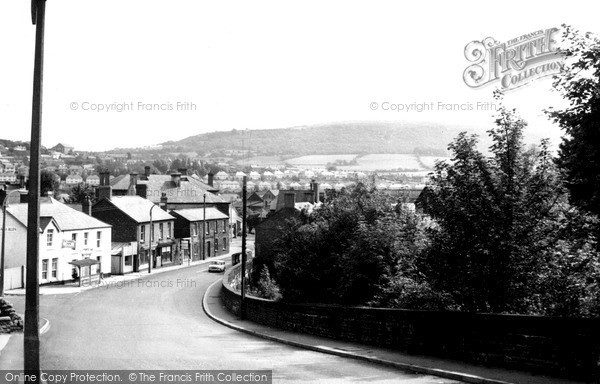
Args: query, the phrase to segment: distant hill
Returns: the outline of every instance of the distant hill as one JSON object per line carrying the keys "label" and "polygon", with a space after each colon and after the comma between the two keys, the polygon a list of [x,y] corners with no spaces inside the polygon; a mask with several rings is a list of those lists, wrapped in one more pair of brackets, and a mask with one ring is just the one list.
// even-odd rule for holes
{"label": "distant hill", "polygon": [[443,156],[447,154],[447,146],[462,129],[433,123],[395,122],[344,122],[280,129],[248,130],[232,130],[195,135],[178,141],[170,141],[162,143],[164,149],[170,148],[179,151],[206,152],[224,150],[251,150],[262,155],[276,155],[286,157],[292,157],[306,155],[329,154],[416,153],[424,155],[436,155]]}

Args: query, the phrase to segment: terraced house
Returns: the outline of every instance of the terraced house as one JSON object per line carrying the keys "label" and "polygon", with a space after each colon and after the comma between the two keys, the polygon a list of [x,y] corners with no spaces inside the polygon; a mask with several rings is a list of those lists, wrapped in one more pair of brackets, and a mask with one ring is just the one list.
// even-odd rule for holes
{"label": "terraced house", "polygon": [[[110,260],[111,240],[112,230],[110,225],[104,222],[73,209],[51,197],[42,197],[40,204],[40,236],[39,265],[39,280],[41,284],[61,282],[72,280],[74,271],[78,271],[78,276],[83,278],[91,274],[97,276],[101,273],[108,275],[111,271]],[[5,281],[5,290],[24,287],[24,282],[26,259],[26,247],[27,219],[28,205],[24,203],[8,204],[6,220]],[[72,263],[81,261],[90,268],[82,268],[80,272]]]}

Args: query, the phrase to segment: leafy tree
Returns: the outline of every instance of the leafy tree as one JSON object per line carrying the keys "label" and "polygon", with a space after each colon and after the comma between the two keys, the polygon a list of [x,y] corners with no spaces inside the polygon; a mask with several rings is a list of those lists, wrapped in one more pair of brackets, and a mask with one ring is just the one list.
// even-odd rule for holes
{"label": "leafy tree", "polygon": [[372,188],[359,183],[356,187],[332,195],[323,205],[310,216],[310,222],[299,226],[291,226],[288,234],[279,242],[275,270],[283,299],[290,301],[318,302],[359,305],[366,304],[397,271],[404,264],[411,264],[408,260],[423,243],[419,240],[421,232],[418,217],[396,204],[393,198]]}
{"label": "leafy tree", "polygon": [[93,187],[89,185],[84,183],[80,183],[72,188],[69,195],[69,203],[83,203],[88,199],[93,202],[95,199],[95,191]]}
{"label": "leafy tree", "polygon": [[477,138],[463,133],[448,147],[453,155],[451,163],[437,163],[432,185],[419,201],[424,210],[435,220],[436,226],[430,233],[432,245],[420,261],[420,269],[426,276],[426,280],[436,292],[449,294],[458,309],[470,311],[528,313],[543,313],[544,289],[548,288],[547,280],[554,272],[551,265],[566,254],[556,251],[561,241],[563,250],[571,247],[570,254],[582,245],[574,243],[574,238],[564,231],[568,214],[576,215],[568,204],[568,196],[563,187],[549,150],[547,141],[542,141],[538,150],[525,150],[522,141],[523,130],[526,124],[515,112],[502,107],[496,120],[496,126],[488,132],[492,139],[491,157],[487,158],[476,149]]}
{"label": "leafy tree", "polygon": [[589,33],[582,35],[571,27],[563,25],[564,29],[564,39],[567,43],[566,47],[562,48],[561,52],[566,58],[565,70],[555,77],[554,86],[570,103],[569,107],[559,111],[552,110],[548,112],[551,118],[558,123],[565,133],[560,148],[557,164],[564,173],[566,178],[566,185],[571,194],[570,199],[576,205],[596,215],[600,214],[600,58],[600,40]]}
{"label": "leafy tree", "polygon": [[52,171],[44,170],[40,171],[40,192],[42,196],[48,195],[48,192],[52,192],[55,196],[58,191],[60,187],[60,177]]}
{"label": "leafy tree", "polygon": [[169,165],[165,160],[161,159],[156,159],[152,164],[152,166],[162,174],[166,174],[169,168]]}

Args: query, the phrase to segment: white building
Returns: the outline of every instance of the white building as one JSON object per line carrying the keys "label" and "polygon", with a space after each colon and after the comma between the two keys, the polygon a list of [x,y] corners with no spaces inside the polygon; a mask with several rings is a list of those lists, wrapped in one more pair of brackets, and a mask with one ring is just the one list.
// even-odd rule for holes
{"label": "white building", "polygon": [[[40,203],[39,280],[41,284],[72,280],[75,267],[69,263],[76,260],[89,260],[101,264],[91,265],[92,274],[111,272],[111,226],[97,219],[69,207],[52,198],[44,197]],[[22,270],[26,265],[27,225],[28,204],[24,203],[8,205],[6,213],[5,289],[21,288],[24,284]],[[86,276],[91,270],[82,267],[82,277]]]}

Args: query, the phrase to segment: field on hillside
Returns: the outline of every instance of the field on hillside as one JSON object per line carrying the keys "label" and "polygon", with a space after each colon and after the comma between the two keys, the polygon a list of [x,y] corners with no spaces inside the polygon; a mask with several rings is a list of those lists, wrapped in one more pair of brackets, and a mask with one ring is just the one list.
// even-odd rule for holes
{"label": "field on hillside", "polygon": [[298,157],[286,160],[286,164],[287,163],[291,165],[300,167],[304,166],[311,167],[316,167],[320,166],[325,167],[329,163],[333,163],[338,160],[350,162],[358,155],[352,154],[347,155],[310,155]]}
{"label": "field on hillside", "polygon": [[336,167],[341,170],[356,171],[394,170],[398,169],[419,171],[426,170],[425,168],[421,166],[414,154],[371,154],[357,158],[357,165],[340,166]]}
{"label": "field on hillside", "polygon": [[444,161],[450,159],[446,157],[434,156],[420,156],[420,160],[422,164],[426,167],[430,169],[433,169],[437,160]]}

